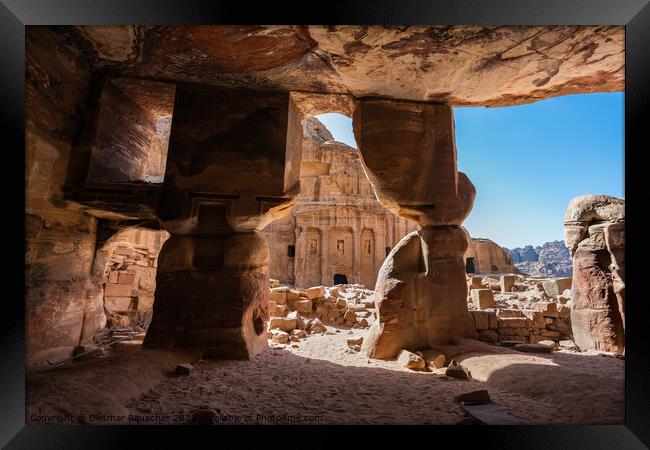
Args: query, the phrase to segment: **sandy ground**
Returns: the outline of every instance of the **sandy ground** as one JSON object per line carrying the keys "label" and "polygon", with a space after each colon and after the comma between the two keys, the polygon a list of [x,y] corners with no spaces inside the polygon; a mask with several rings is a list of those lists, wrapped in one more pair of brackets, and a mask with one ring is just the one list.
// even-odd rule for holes
{"label": "sandy ground", "polygon": [[[454,357],[470,369],[474,380],[464,381],[446,377],[443,372],[416,372],[397,367],[396,362],[371,360],[361,354],[347,351],[346,338],[365,335],[366,330],[351,330],[341,327],[340,332],[330,335],[314,335],[300,341],[297,348],[269,349],[250,361],[197,361],[191,374],[187,376],[169,375],[175,357],[149,354],[139,363],[150,368],[134,375],[138,355],[120,355],[111,363],[100,361],[84,363],[85,368],[73,368],[40,374],[31,384],[32,402],[54,410],[57,403],[65,402],[63,410],[75,415],[80,408],[76,405],[86,397],[85,414],[98,407],[98,414],[119,414],[127,417],[124,423],[187,423],[196,410],[209,408],[218,412],[222,424],[287,424],[455,424],[466,416],[454,398],[457,394],[487,388],[493,401],[502,410],[527,423],[623,423],[624,377],[624,360],[592,354],[560,353],[533,355],[492,347],[495,353],[473,352]],[[108,387],[100,385],[109,377],[108,372],[124,371],[127,366],[130,376],[148,380],[126,389],[116,398],[106,399],[124,380],[113,380]],[[69,398],[71,391],[77,392],[73,400]]]}

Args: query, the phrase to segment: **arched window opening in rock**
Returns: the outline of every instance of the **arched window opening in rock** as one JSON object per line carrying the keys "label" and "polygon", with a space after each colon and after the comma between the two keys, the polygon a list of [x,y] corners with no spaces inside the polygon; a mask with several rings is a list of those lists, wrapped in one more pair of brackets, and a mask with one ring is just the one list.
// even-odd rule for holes
{"label": "arched window opening in rock", "polygon": [[91,184],[98,183],[102,184],[145,183],[159,184],[163,183],[166,166],[174,103],[175,85],[139,79],[121,78],[109,78],[103,84],[98,102],[97,121],[91,144],[87,181]]}

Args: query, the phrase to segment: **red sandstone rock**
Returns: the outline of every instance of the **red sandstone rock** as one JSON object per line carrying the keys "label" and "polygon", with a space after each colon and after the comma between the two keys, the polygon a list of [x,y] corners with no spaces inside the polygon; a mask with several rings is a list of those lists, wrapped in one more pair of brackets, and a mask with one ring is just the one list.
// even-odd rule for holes
{"label": "red sandstone rock", "polygon": [[372,96],[445,103],[455,106],[504,106],[525,103],[548,97],[584,92],[622,90],[624,78],[624,27],[612,26],[514,26],[446,25],[395,27],[376,25],[308,26],[261,26],[213,25],[209,26],[117,27],[76,27],[92,50],[85,56],[101,65],[111,62],[131,62],[121,70],[137,77],[197,82],[243,88],[252,85],[276,90],[347,94],[357,98]]}
{"label": "red sandstone rock", "polygon": [[[369,95],[459,105],[512,105],[568,93],[621,90],[623,86],[623,27],[540,27],[442,26],[420,27],[315,26],[101,27],[28,27],[26,31],[26,343],[28,364],[69,356],[77,345],[88,343],[96,331],[118,315],[106,310],[101,284],[112,276],[92,261],[111,261],[99,248],[112,232],[99,223],[121,227],[127,219],[168,228],[172,235],[162,251],[159,264],[128,254],[113,259],[117,271],[127,265],[129,274],[158,268],[156,292],[152,325],[145,340],[153,345],[210,348],[227,357],[250,357],[266,345],[264,329],[268,284],[266,242],[255,233],[272,220],[288,215],[300,188],[302,116],[335,110],[351,115],[357,99]],[[467,178],[456,172],[451,113],[447,106],[396,106],[387,101],[385,122],[362,113],[359,119],[375,131],[359,140],[361,154],[386,204],[395,201],[394,213],[433,225],[458,225],[470,210],[473,189]],[[622,317],[624,309],[624,266],[621,222],[615,220],[603,232],[605,246],[614,263],[612,288]],[[170,135],[163,187],[154,189],[145,182],[160,177],[168,120],[154,120],[167,115],[173,105],[173,131]],[[465,288],[463,278],[447,283],[445,275],[430,281],[436,289],[451,291],[451,305]],[[106,182],[144,177],[145,183],[99,186],[89,183],[88,169],[91,159],[94,173]],[[584,261],[578,279],[596,265],[604,274],[609,271],[588,260],[594,251],[577,248],[574,257]],[[126,156],[127,168],[111,167],[107,157],[111,148]],[[585,286],[575,283],[576,311],[584,308]],[[153,291],[139,297],[137,309],[152,307]],[[454,273],[462,271],[462,253],[450,255]],[[438,247],[429,241],[421,247],[422,261],[432,261],[424,252]],[[393,148],[383,152],[367,147],[372,140]],[[100,75],[107,75],[105,84],[90,85]],[[413,262],[410,273],[421,273],[419,262]],[[421,139],[428,145],[424,150],[413,145]],[[438,307],[443,294],[428,301]],[[155,163],[156,174],[146,172]]]}
{"label": "red sandstone rock", "polygon": [[624,229],[625,211],[624,200],[602,195],[588,195],[574,198],[569,204],[564,220],[565,228],[565,240],[573,258],[573,271],[571,323],[575,343],[582,349],[592,349],[622,352],[624,348],[624,261],[621,257],[624,246]]}

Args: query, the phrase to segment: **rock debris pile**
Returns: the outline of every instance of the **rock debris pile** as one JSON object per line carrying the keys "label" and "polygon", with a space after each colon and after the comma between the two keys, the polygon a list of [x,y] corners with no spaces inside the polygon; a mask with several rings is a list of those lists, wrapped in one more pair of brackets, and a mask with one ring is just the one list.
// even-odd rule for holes
{"label": "rock debris pile", "polygon": [[528,278],[518,275],[502,275],[499,280],[490,277],[468,276],[468,308],[473,319],[480,340],[494,343],[508,341],[535,344],[548,339],[558,344],[563,341],[567,348],[573,347],[570,315],[572,303],[571,298],[571,278],[550,278],[546,279]]}
{"label": "rock debris pile", "polygon": [[[290,342],[296,342],[310,334],[330,332],[324,323],[337,327],[360,328],[368,328],[376,318],[374,292],[358,284],[343,284],[330,287],[320,286],[311,287],[307,289],[296,289],[285,286],[280,286],[278,280],[271,280],[268,307],[269,314],[268,329],[270,333],[270,340],[272,344],[286,344]],[[355,345],[350,348],[359,346]]]}

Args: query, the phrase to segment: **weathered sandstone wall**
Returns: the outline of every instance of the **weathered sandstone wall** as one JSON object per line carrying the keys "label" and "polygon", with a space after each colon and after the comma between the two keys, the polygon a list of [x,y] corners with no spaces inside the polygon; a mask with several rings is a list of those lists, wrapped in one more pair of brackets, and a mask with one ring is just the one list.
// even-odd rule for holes
{"label": "weathered sandstone wall", "polygon": [[105,324],[100,287],[95,286],[91,274],[91,270],[95,249],[97,219],[63,202],[63,186],[69,173],[70,158],[85,111],[90,67],[81,59],[78,48],[66,42],[66,35],[54,32],[48,28],[33,28],[26,39],[26,260],[26,349],[28,366],[47,364],[47,360],[58,360],[71,355],[75,346],[91,339],[95,328]]}

